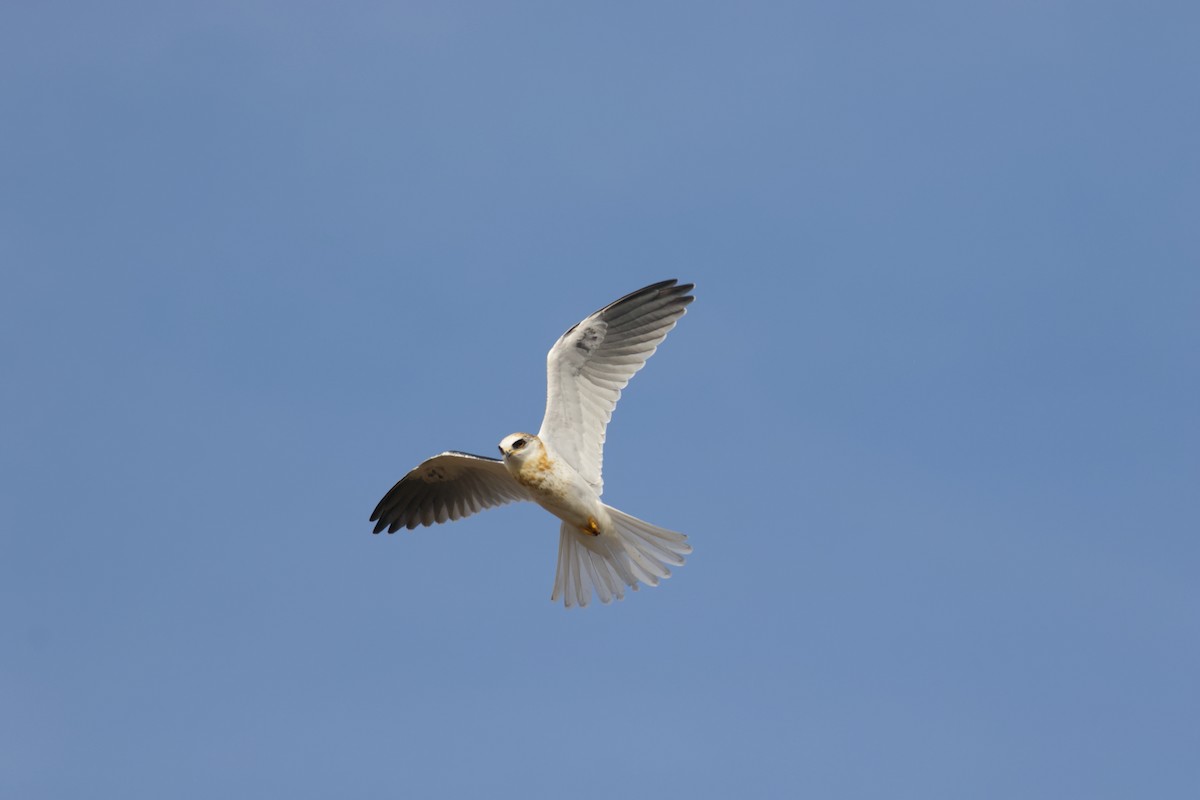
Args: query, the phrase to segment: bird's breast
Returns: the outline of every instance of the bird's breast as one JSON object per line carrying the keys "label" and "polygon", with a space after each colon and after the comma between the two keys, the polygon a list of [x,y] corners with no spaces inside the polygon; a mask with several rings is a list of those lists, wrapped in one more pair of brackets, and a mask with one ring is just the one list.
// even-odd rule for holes
{"label": "bird's breast", "polygon": [[570,465],[548,453],[542,452],[520,464],[512,473],[518,482],[528,489],[537,503],[561,519],[593,535],[598,532],[600,523],[601,505],[594,491]]}
{"label": "bird's breast", "polygon": [[543,450],[536,458],[527,459],[522,463],[514,476],[519,483],[535,491],[543,488],[547,488],[562,480],[557,469],[557,461],[553,459]]}

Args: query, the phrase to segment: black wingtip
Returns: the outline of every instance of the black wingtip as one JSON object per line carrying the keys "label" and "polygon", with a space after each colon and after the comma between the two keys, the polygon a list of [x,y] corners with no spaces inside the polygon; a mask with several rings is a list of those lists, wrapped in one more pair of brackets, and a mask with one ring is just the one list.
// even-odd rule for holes
{"label": "black wingtip", "polygon": [[690,305],[696,298],[689,293],[695,288],[695,283],[690,283],[678,284],[676,279],[672,279],[655,285],[655,287],[662,287],[657,289],[660,297],[666,297],[683,306]]}
{"label": "black wingtip", "polygon": [[628,294],[610,303],[595,313],[602,313],[614,307],[632,300],[654,294],[682,295],[691,291],[694,287],[693,283],[678,285],[678,279],[672,278],[643,287]]}
{"label": "black wingtip", "polygon": [[[633,294],[638,294],[652,290],[657,291],[663,294],[668,294],[674,296],[686,295],[692,291],[695,287],[694,283],[687,283],[679,284],[677,279],[669,279],[645,288]],[[694,299],[694,297],[689,297],[688,300]]]}

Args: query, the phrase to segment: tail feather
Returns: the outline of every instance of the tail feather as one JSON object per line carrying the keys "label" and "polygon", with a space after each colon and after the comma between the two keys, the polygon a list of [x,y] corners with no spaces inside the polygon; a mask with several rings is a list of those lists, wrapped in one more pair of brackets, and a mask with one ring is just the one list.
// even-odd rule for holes
{"label": "tail feather", "polygon": [[592,585],[601,602],[606,604],[612,601],[612,593],[608,583],[611,577],[607,572],[607,568],[605,562],[601,561],[598,563],[589,559],[587,566]]}
{"label": "tail feather", "polygon": [[623,599],[626,587],[636,591],[641,583],[654,587],[671,574],[667,565],[680,566],[684,564],[684,557],[692,551],[685,535],[652,525],[606,505],[613,529],[596,536],[588,535],[565,523],[561,526],[557,571],[552,600],[562,599],[566,607],[588,606],[593,593],[606,605],[614,599]]}
{"label": "tail feather", "polygon": [[636,538],[642,550],[662,563],[679,566],[684,563],[683,557],[673,552],[659,540],[654,537],[634,532]]}

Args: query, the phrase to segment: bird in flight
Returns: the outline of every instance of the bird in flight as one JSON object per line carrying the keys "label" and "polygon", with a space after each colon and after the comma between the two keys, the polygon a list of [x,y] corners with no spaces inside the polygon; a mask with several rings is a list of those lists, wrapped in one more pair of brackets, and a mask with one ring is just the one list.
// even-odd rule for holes
{"label": "bird in flight", "polygon": [[558,559],[552,601],[563,600],[565,607],[588,605],[593,593],[605,604],[624,597],[624,587],[655,586],[670,575],[668,565],[680,566],[691,549],[684,535],[646,523],[602,502],[602,464],[606,427],[623,389],[686,312],[694,285],[668,280],[642,288],[596,311],[560,336],[547,355],[547,405],[539,433],[511,433],[499,442],[500,459],[449,450],[427,459],[398,481],[379,503],[371,516],[375,534],[460,519],[482,510],[514,501],[534,501],[561,520]]}

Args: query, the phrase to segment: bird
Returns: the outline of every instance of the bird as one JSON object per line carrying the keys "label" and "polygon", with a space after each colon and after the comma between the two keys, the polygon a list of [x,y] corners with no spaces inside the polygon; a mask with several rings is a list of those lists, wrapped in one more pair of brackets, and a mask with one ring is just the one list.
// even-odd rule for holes
{"label": "bird", "polygon": [[485,509],[512,502],[533,501],[560,520],[558,558],[551,602],[561,600],[566,608],[587,606],[594,595],[604,604],[625,598],[625,588],[636,591],[640,585],[655,586],[671,575],[670,566],[682,566],[692,548],[684,534],[652,525],[602,502],[602,466],[607,427],[623,389],[656,350],[693,301],[694,284],[670,279],[641,288],[590,314],[559,337],[547,354],[547,402],[539,433],[515,432],[499,441],[500,459],[452,450],[433,455],[408,472],[383,496],[371,516],[375,534],[438,524],[467,517]]}

